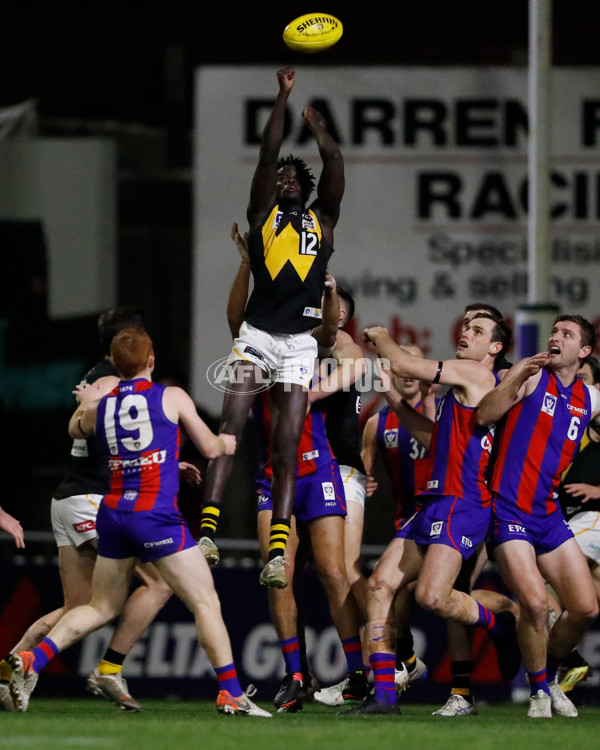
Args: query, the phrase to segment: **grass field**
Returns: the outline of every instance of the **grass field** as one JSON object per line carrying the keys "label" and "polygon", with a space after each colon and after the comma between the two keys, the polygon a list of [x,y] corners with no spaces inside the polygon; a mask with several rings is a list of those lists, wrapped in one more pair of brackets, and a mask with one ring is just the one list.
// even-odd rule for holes
{"label": "grass field", "polygon": [[[146,711],[136,714],[125,713],[98,699],[64,700],[38,699],[34,697],[27,714],[0,713],[0,745],[7,750],[26,748],[57,750],[80,747],[92,750],[273,750],[384,750],[388,748],[412,750],[537,750],[584,750],[598,747],[598,731],[600,727],[600,707],[581,708],[579,719],[527,720],[527,706],[511,704],[481,706],[479,716],[450,719],[431,716],[431,711],[440,706],[408,703],[400,717],[342,717],[336,711],[316,704],[307,704],[301,713],[277,715],[271,720],[219,716],[210,702],[181,701],[177,702],[145,701]],[[269,709],[269,704],[261,701],[260,706]]]}

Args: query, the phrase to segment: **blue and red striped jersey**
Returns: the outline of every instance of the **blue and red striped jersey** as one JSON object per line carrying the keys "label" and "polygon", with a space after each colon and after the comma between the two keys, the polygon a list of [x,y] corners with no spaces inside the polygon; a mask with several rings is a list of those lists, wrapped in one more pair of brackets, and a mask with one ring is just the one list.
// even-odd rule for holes
{"label": "blue and red striped jersey", "polygon": [[[316,401],[306,417],[297,452],[297,476],[300,477],[315,473],[318,467],[324,464],[329,463],[335,458],[329,443],[326,430],[326,412],[322,409],[322,401]],[[271,453],[271,436],[272,420],[268,392],[262,392],[255,400],[253,406],[253,417],[258,430],[262,456],[260,474],[272,478]]]}
{"label": "blue and red striped jersey", "polygon": [[[469,499],[487,508],[491,503],[491,496],[486,484],[486,474],[493,442],[493,432],[486,426],[478,426],[476,419],[477,409],[460,404],[450,388],[437,405],[436,419],[432,434],[424,487],[417,491],[417,495],[447,495]],[[497,384],[499,378],[495,374]]]}
{"label": "blue and red striped jersey", "polygon": [[558,508],[557,489],[563,472],[572,460],[590,419],[593,408],[589,389],[579,378],[566,388],[551,371],[544,368],[536,389],[508,412],[498,426],[491,486],[493,492],[516,504],[523,512],[536,516],[545,516]]}
{"label": "blue and red striped jersey", "polygon": [[[421,486],[423,479],[423,469],[427,452],[424,446],[419,443],[399,422],[398,418],[388,405],[381,409],[378,415],[376,434],[376,443],[382,456],[390,477],[397,503],[396,526],[401,519],[406,519],[414,513],[415,507],[415,491]],[[417,412],[421,409],[420,401],[416,407]]]}
{"label": "blue and red striped jersey", "polygon": [[121,381],[115,389],[99,402],[96,429],[97,435],[108,459],[110,474],[110,490],[103,500],[108,507],[122,511],[138,511],[162,508],[172,509],[177,504],[180,439],[180,427],[166,417],[162,404],[164,387],[143,379]]}

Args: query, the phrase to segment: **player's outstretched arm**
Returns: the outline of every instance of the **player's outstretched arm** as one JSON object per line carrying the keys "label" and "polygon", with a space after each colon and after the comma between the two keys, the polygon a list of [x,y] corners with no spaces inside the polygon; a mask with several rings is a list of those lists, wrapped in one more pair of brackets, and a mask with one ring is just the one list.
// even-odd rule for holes
{"label": "player's outstretched arm", "polygon": [[272,203],[275,193],[277,174],[277,162],[284,135],[285,113],[288,99],[294,85],[295,77],[295,70],[289,66],[278,71],[277,75],[279,90],[273,108],[263,131],[258,163],[253,178],[250,194],[250,200],[247,211],[247,218],[251,230]]}
{"label": "player's outstretched arm", "polygon": [[[320,113],[313,107],[309,106],[304,109],[302,115],[317,144],[323,165],[317,188],[317,194],[318,206],[324,228],[329,231],[333,230],[339,218],[341,203],[345,188],[344,160],[339,144],[326,129]],[[328,241],[332,241],[332,237],[328,237]]]}
{"label": "player's outstretched arm", "polygon": [[479,404],[476,420],[481,425],[491,425],[496,423],[514,406],[535,389],[539,380],[543,366],[548,362],[549,356],[547,352],[543,352],[530,357],[524,358],[510,368],[497,387],[486,394]]}
{"label": "player's outstretched arm", "polygon": [[213,459],[223,455],[234,455],[236,447],[236,436],[223,434],[215,435],[197,413],[196,407],[190,396],[181,388],[174,386],[166,387],[163,397],[163,408],[168,418],[175,423],[181,423],[190,439],[199,451],[208,459]]}

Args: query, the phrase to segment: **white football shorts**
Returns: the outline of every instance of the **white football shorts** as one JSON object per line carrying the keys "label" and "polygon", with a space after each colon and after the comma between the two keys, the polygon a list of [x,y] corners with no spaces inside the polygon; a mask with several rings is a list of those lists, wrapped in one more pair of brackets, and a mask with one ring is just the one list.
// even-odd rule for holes
{"label": "white football shorts", "polygon": [[575,514],[569,521],[568,524],[584,555],[598,564],[600,564],[600,512],[596,511],[586,511]]}
{"label": "white football shorts", "polygon": [[364,508],[366,495],[366,476],[356,469],[356,468],[344,465],[340,465],[339,467],[344,489],[346,502],[354,502],[360,505]]}
{"label": "white football shorts", "polygon": [[78,547],[85,542],[96,539],[96,518],[103,496],[95,494],[83,494],[57,500],[53,498],[51,504],[51,523],[57,546],[73,546]]}
{"label": "white football shorts", "polygon": [[295,334],[272,334],[257,328],[244,321],[240,328],[239,336],[235,339],[228,363],[232,363],[237,360],[243,360],[259,366],[265,375],[265,388],[277,382],[296,384],[309,387],[315,371],[315,361],[318,353],[316,340],[310,332]]}

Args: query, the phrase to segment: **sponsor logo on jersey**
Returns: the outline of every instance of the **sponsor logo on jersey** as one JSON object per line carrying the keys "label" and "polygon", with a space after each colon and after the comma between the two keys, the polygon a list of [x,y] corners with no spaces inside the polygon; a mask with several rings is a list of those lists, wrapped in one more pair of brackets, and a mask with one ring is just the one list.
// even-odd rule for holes
{"label": "sponsor logo on jersey", "polygon": [[168,538],[154,542],[148,542],[144,543],[144,547],[147,548],[151,548],[163,546],[174,543],[172,538]]}
{"label": "sponsor logo on jersey", "polygon": [[305,229],[315,231],[316,229],[316,224],[313,216],[309,213],[304,213],[302,219],[302,228]]}
{"label": "sponsor logo on jersey", "polygon": [[302,459],[307,461],[312,460],[319,457],[319,451],[317,450],[312,450],[314,451],[303,453],[302,455]]}
{"label": "sponsor logo on jersey", "polygon": [[555,410],[557,399],[554,395],[546,392],[544,396],[542,407],[541,411],[548,414],[548,415],[553,416]]}
{"label": "sponsor logo on jersey", "polygon": [[95,530],[96,526],[95,522],[92,519],[87,521],[80,522],[78,523],[72,524],[73,529],[78,533],[84,533],[90,531]]}
{"label": "sponsor logo on jersey", "polygon": [[261,360],[264,360],[264,355],[259,351],[253,347],[248,345],[244,349],[244,353],[249,354]]}
{"label": "sponsor logo on jersey", "polygon": [[573,406],[570,402],[567,406],[567,407],[570,412],[574,412],[577,414],[583,415],[587,415],[588,414],[588,410],[584,408]]}
{"label": "sponsor logo on jersey", "polygon": [[431,480],[427,482],[427,489],[438,489],[439,485],[439,480]]}
{"label": "sponsor logo on jersey", "polygon": [[120,470],[124,473],[131,472],[141,469],[164,463],[166,459],[167,454],[166,450],[159,450],[151,454],[130,459],[125,459],[121,458],[109,460],[109,467],[111,472],[116,472]]}
{"label": "sponsor logo on jersey", "polygon": [[138,491],[130,489],[127,489],[123,494],[123,498],[128,501],[135,501],[139,495]]}
{"label": "sponsor logo on jersey", "polygon": [[386,448],[398,448],[398,430],[396,429],[384,430],[384,441]]}
{"label": "sponsor logo on jersey", "polygon": [[335,491],[334,486],[332,482],[323,482],[322,485],[323,496],[325,500],[335,499]]}
{"label": "sponsor logo on jersey", "polygon": [[439,537],[442,532],[444,521],[437,521],[432,523],[430,533],[430,537]]}
{"label": "sponsor logo on jersey", "polygon": [[322,319],[322,311],[320,308],[316,308],[308,306],[304,308],[303,315],[306,317],[310,317],[318,319]]}

